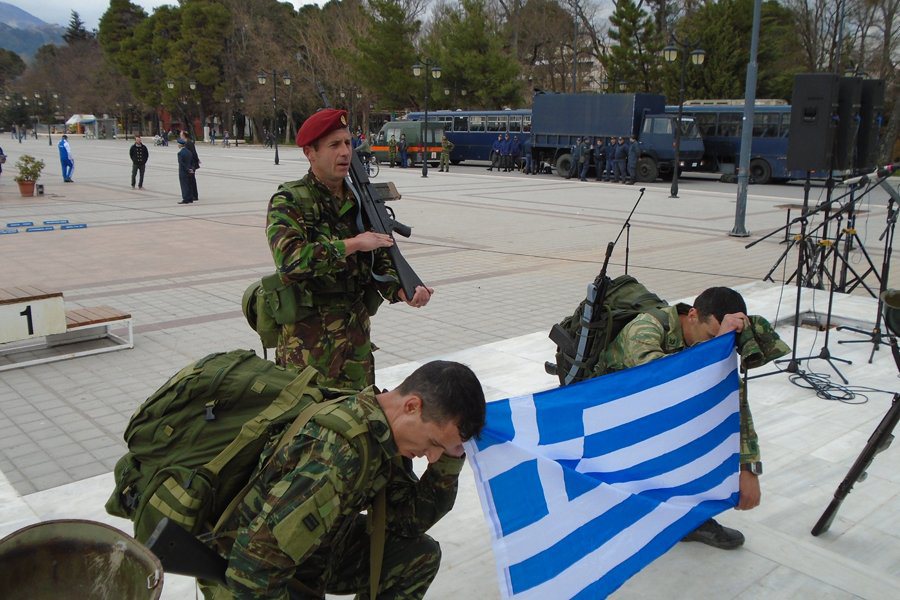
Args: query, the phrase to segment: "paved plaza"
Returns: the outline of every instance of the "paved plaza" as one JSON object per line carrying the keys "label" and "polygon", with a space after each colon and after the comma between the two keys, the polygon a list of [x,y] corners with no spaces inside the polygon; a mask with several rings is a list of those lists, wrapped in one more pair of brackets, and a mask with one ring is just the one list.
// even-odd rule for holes
{"label": "paved plaza", "polygon": [[[0,287],[31,285],[63,292],[67,307],[107,305],[134,315],[134,349],[0,372],[0,537],[35,521],[56,518],[90,518],[128,529],[128,522],[106,516],[102,507],[111,490],[113,465],[124,452],[122,434],[132,412],[176,370],[211,352],[260,346],[241,314],[240,298],[247,285],[273,269],[264,231],[266,204],[279,183],[305,175],[308,165],[297,147],[280,147],[281,165],[274,165],[272,150],[249,146],[225,148],[199,144],[198,204],[180,205],[175,146],[151,148],[143,191],[130,188],[129,140],[70,140],[75,161],[74,183],[63,183],[56,147],[43,138],[18,143],[6,136],[0,143],[9,158],[0,177],[0,230],[11,222],[65,220],[86,228],[0,235]],[[399,241],[404,255],[435,294],[428,307],[383,306],[373,320],[378,385],[391,388],[420,363],[437,357],[465,361],[480,376],[490,400],[546,389],[556,383],[541,367],[554,353],[546,331],[577,305],[600,266],[607,243],[618,235],[639,194],[640,186],[566,180],[557,177],[486,172],[483,167],[461,166],[423,178],[419,169],[383,168],[376,181],[393,181],[403,198],[393,203],[399,220],[413,227],[413,238]],[[889,393],[870,391],[850,402],[826,401],[779,374],[751,382],[750,396],[765,465],[762,506],[752,512],[726,512],[720,521],[745,532],[747,544],[729,553],[694,544],[680,544],[620,588],[616,598],[890,598],[900,594],[900,449],[896,445],[877,457],[866,482],[856,485],[829,533],[815,539],[808,532],[891,402]],[[690,298],[711,285],[741,286],[752,310],[780,324],[780,334],[791,344],[796,288],[779,286],[797,267],[796,249],[786,252],[784,231],[746,250],[745,245],[785,225],[786,206],[802,202],[803,185],[750,186],[746,221],[750,238],[728,237],[734,222],[736,186],[704,178],[683,178],[678,199],[669,198],[669,183],[646,184],[644,196],[612,256],[610,275],[628,272],[670,301]],[[444,550],[444,564],[427,598],[499,598],[490,541],[470,470],[465,469],[457,508],[432,530]],[[894,391],[900,388],[891,353],[882,347],[868,363],[872,344],[835,344],[864,338],[856,333],[831,330],[831,353],[854,361],[839,367],[852,385]],[[881,269],[888,195],[878,189],[862,200],[856,233],[876,268]],[[834,302],[837,323],[872,328],[876,303],[861,285]],[[21,198],[13,178],[16,158],[26,152],[46,160],[43,197]],[[798,356],[818,354],[826,334],[804,327],[798,334]],[[194,597],[190,579],[166,576],[165,599]],[[800,313],[826,313],[828,292],[807,290]],[[847,267],[861,274],[870,268],[857,243]],[[835,376],[827,361],[812,360],[802,367]],[[812,186],[810,205],[825,199],[825,187]],[[895,259],[889,287],[900,287],[900,267]],[[879,287],[871,273],[866,285]],[[773,282],[761,281],[771,270]]]}

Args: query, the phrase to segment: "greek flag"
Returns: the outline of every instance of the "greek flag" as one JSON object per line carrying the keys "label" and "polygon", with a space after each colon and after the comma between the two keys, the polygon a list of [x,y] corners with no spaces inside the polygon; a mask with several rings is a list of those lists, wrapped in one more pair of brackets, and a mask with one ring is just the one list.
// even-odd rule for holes
{"label": "greek flag", "polygon": [[492,538],[502,597],[519,600],[604,598],[707,519],[737,504],[739,461],[739,388],[734,334],[728,334],[641,366],[561,388],[490,403],[487,409],[487,424],[480,439],[466,444]]}

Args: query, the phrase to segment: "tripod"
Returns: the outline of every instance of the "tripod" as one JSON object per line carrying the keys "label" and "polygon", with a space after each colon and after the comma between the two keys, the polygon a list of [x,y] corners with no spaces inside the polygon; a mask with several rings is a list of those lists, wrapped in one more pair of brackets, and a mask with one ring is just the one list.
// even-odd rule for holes
{"label": "tripod", "polygon": [[872,363],[874,354],[886,340],[888,336],[882,333],[882,328],[884,300],[884,293],[887,289],[890,266],[890,261],[895,230],[900,202],[900,194],[887,183],[887,177],[883,177],[878,183],[888,192],[888,205],[885,229],[879,237],[879,241],[884,240],[885,244],[881,269],[876,320],[874,330],[868,331],[851,327],[839,327],[838,330],[846,330],[868,335],[868,339],[862,340],[841,340],[837,343],[874,343],[868,362]]}

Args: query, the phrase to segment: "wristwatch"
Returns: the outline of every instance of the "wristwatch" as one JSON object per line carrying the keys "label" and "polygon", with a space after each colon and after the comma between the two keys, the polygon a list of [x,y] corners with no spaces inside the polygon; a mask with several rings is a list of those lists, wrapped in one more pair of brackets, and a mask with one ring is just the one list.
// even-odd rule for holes
{"label": "wristwatch", "polygon": [[749,472],[758,476],[763,473],[763,469],[762,462],[757,461],[755,462],[745,463],[741,464],[741,469]]}

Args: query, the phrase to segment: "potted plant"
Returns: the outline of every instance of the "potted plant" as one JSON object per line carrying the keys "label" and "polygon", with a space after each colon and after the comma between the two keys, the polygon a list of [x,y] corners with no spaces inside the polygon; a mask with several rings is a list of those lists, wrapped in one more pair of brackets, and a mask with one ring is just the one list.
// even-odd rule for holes
{"label": "potted plant", "polygon": [[35,183],[39,178],[45,166],[45,162],[27,154],[21,156],[15,165],[18,170],[18,174],[14,179],[18,184],[21,195],[26,197],[34,195]]}

